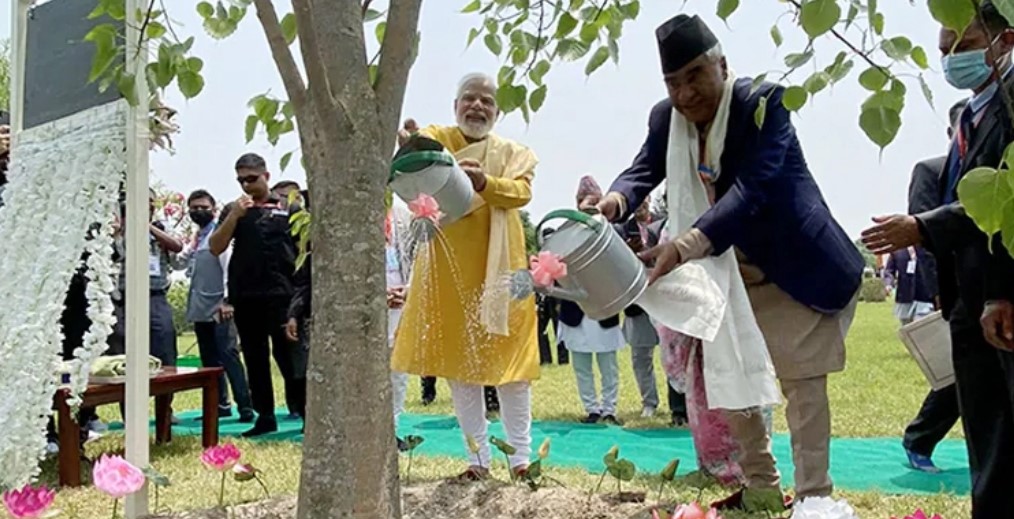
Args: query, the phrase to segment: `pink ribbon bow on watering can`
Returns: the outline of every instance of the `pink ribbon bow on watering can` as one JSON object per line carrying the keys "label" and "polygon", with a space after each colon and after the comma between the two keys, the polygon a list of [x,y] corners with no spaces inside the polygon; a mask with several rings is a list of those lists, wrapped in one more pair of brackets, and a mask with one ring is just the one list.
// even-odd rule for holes
{"label": "pink ribbon bow on watering can", "polygon": [[530,257],[530,271],[535,285],[541,287],[547,287],[552,286],[554,282],[566,276],[567,274],[567,266],[559,255],[548,251],[544,251],[535,256]]}
{"label": "pink ribbon bow on watering can", "polygon": [[438,201],[431,196],[426,194],[420,194],[416,199],[408,203],[408,207],[414,218],[419,219],[423,218],[431,221],[436,224],[443,215],[440,210]]}

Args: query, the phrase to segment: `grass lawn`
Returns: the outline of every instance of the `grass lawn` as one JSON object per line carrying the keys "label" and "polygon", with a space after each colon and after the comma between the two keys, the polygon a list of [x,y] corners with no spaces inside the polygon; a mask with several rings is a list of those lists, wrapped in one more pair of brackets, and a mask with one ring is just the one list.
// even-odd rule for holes
{"label": "grass lawn", "polygon": [[[849,359],[847,372],[832,376],[830,392],[834,421],[833,434],[839,437],[899,437],[906,424],[914,416],[929,387],[896,336],[897,325],[889,304],[861,304],[847,344]],[[152,465],[172,479],[172,486],[161,491],[160,506],[176,510],[213,506],[217,499],[218,479],[202,468],[198,460],[200,449],[199,438],[177,436],[172,445],[152,448]],[[862,517],[904,516],[917,508],[939,513],[946,519],[970,516],[968,497],[944,495],[927,496],[887,496],[876,493],[842,492],[841,496],[847,498]],[[547,367],[533,389],[533,414],[537,420],[575,420],[583,415],[571,367]],[[244,460],[266,471],[265,480],[273,493],[292,494],[297,490],[300,453],[299,445],[284,443],[256,443],[234,440],[244,453]],[[629,349],[621,355],[620,418],[631,428],[665,427],[667,418],[665,411],[652,419],[640,419],[640,400],[630,366]],[[56,506],[67,516],[84,519],[109,517],[109,503],[92,488],[65,490],[58,494]],[[462,461],[436,458],[417,458],[413,464],[413,481],[435,480],[454,475],[464,467]],[[438,387],[438,401],[429,407],[421,407],[418,377],[410,383],[407,412],[451,415],[449,391],[443,382]],[[579,470],[551,469],[553,476],[573,488],[592,488],[598,478]],[[255,483],[239,485],[229,482],[228,497],[231,502],[254,500],[264,495]],[[87,445],[88,456],[122,448],[122,436],[113,434]],[[178,395],[174,405],[178,410],[200,408],[199,392]],[[51,459],[44,467],[44,481],[54,485],[56,477],[55,464]],[[633,486],[646,490],[657,489],[657,480],[641,476]],[[182,355],[193,342],[193,336],[183,335],[179,344]],[[776,412],[776,430],[786,432],[785,422],[781,412]],[[692,499],[697,492],[685,488],[677,490],[682,499]],[[99,412],[108,419],[117,419],[115,409],[109,406]],[[705,491],[705,500],[721,497],[722,490]],[[659,376],[660,393],[664,404],[664,380]],[[960,428],[955,428],[951,435],[960,436]],[[507,477],[501,466],[498,476]]]}

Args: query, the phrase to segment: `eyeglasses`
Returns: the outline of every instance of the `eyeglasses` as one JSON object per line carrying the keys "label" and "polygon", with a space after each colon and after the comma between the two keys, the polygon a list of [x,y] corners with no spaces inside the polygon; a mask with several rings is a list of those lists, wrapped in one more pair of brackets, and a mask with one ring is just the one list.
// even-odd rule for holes
{"label": "eyeglasses", "polygon": [[243,184],[251,184],[257,182],[261,175],[249,175],[245,176],[237,177],[238,183]]}

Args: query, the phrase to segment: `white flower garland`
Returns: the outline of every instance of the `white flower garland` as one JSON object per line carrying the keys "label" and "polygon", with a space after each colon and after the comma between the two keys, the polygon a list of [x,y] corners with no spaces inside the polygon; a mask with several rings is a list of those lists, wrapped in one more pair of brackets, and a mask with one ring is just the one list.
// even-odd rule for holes
{"label": "white flower garland", "polygon": [[12,148],[10,181],[3,193],[4,204],[0,210],[0,239],[5,251],[0,267],[0,413],[5,423],[0,439],[0,488],[19,487],[38,475],[38,461],[44,452],[46,423],[58,383],[63,338],[60,326],[63,305],[72,277],[86,248],[91,254],[88,261],[90,285],[87,294],[92,325],[85,336],[72,377],[75,392],[85,387],[90,361],[104,351],[114,320],[109,296],[116,271],[111,262],[110,225],[104,225],[91,241],[85,239],[91,223],[109,223],[116,211],[119,188],[125,166],[126,123],[127,105],[122,100],[20,132]]}

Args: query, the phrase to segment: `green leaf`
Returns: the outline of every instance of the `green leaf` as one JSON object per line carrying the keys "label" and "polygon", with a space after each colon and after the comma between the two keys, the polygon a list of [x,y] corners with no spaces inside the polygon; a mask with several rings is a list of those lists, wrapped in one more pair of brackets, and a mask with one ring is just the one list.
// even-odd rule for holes
{"label": "green leaf", "polygon": [[142,472],[148,481],[158,487],[166,487],[172,485],[168,477],[149,466],[142,469]]}
{"label": "green leaf", "polygon": [[791,86],[786,88],[782,100],[783,106],[790,111],[797,111],[804,106],[808,98],[808,93],[805,88],[798,86]]}
{"label": "green leaf", "polygon": [[500,452],[509,456],[516,454],[517,451],[515,447],[504,441],[494,436],[490,438],[490,443],[496,447]]}
{"label": "green leaf", "polygon": [[499,35],[490,33],[491,34],[487,34],[484,40],[486,46],[494,55],[499,56],[502,51],[502,41]]}
{"label": "green leaf", "polygon": [[122,74],[117,81],[117,87],[120,93],[128,102],[131,106],[135,106],[138,104],[138,100],[136,86],[136,77],[132,74]]}
{"label": "green leaf", "polygon": [[591,23],[584,23],[579,33],[579,38],[584,42],[589,44],[595,41],[598,37],[600,28],[597,24]]}
{"label": "green leaf", "polygon": [[925,70],[929,68],[929,64],[928,59],[926,52],[924,48],[920,46],[915,46],[910,53],[910,57],[915,64],[921,69]]}
{"label": "green leaf", "polygon": [[364,15],[364,22],[369,23],[377,20],[384,16],[384,12],[369,8]]}
{"label": "green leaf", "polygon": [[608,467],[615,464],[617,460],[619,452],[619,446],[613,446],[606,454],[603,459],[604,464]]}
{"label": "green leaf", "polygon": [[529,104],[533,112],[538,112],[543,105],[545,101],[547,94],[548,89],[546,85],[542,85],[542,86],[533,91],[529,99]]}
{"label": "green leaf", "polygon": [[569,35],[578,26],[578,21],[573,16],[566,12],[563,12],[560,17],[554,36],[555,39],[561,39]]}
{"label": "green leaf", "polygon": [[875,92],[881,90],[887,83],[890,78],[885,74],[883,70],[878,67],[870,67],[859,76],[859,81],[862,86],[868,90]]}
{"label": "green leaf", "polygon": [[846,17],[845,29],[847,30],[854,22],[860,12],[859,7],[854,1],[850,5],[848,13]]}
{"label": "green leaf", "polygon": [[800,23],[804,30],[812,40],[830,31],[838,22],[841,16],[841,9],[836,0],[809,0],[802,4],[800,12]]}
{"label": "green leaf", "polygon": [[766,107],[768,102],[768,98],[766,96],[762,96],[759,101],[757,108],[754,113],[754,122],[758,128],[762,128],[766,117]]}
{"label": "green leaf", "polygon": [[195,97],[204,89],[204,79],[199,73],[191,71],[179,71],[177,75],[177,85],[181,93],[188,99]]}
{"label": "green leaf", "polygon": [[680,462],[679,458],[674,460],[670,461],[660,474],[661,479],[665,481],[670,482],[674,481]]}
{"label": "green leaf", "polygon": [[415,435],[408,435],[404,440],[408,447],[410,451],[414,450],[424,443],[425,439],[423,437]]}
{"label": "green leaf", "polygon": [[281,105],[280,111],[286,119],[292,119],[294,116],[294,109],[292,103],[288,101],[284,101]]}
{"label": "green leaf", "polygon": [[966,212],[983,232],[990,236],[1001,230],[1004,205],[1009,203],[1014,195],[1012,191],[1009,178],[1011,174],[1009,170],[998,170],[986,167],[980,167],[970,171],[962,178],[957,187],[958,196]]}
{"label": "green leaf", "polygon": [[751,95],[758,90],[767,79],[767,73],[763,73],[753,78],[751,85],[751,89],[750,91]]}
{"label": "green leaf", "polygon": [[740,0],[718,0],[716,13],[718,17],[727,22],[728,18],[737,10],[740,4]]}
{"label": "green leaf", "polygon": [[769,513],[778,513],[785,510],[784,500],[781,492],[777,489],[751,489],[749,488],[744,490],[743,497],[743,504],[746,511],[754,514]]}
{"label": "green leaf", "polygon": [[590,49],[590,46],[576,39],[564,39],[559,42],[555,51],[555,55],[566,61],[574,61],[580,59],[588,53]]}
{"label": "green leaf", "polygon": [[770,32],[771,37],[776,47],[780,47],[784,41],[783,36],[777,24],[771,27]]}
{"label": "green leaf", "polygon": [[542,476],[542,460],[534,460],[528,467],[527,471],[525,475],[525,479],[532,481],[537,480]]}
{"label": "green leaf", "polygon": [[928,7],[930,12],[934,19],[944,26],[954,31],[958,34],[958,40],[962,37],[965,31],[974,19],[976,15],[976,9],[974,4],[969,1],[941,0],[928,0]]}
{"label": "green leaf", "polygon": [[935,108],[934,105],[934,100],[932,91],[929,86],[925,80],[924,76],[921,73],[918,77],[922,93],[924,97],[927,101],[931,108]]}
{"label": "green leaf", "polygon": [[901,126],[901,122],[900,111],[887,106],[879,106],[872,108],[864,108],[860,115],[860,126],[869,139],[876,144],[882,149],[892,142],[895,138]]}
{"label": "green leaf", "polygon": [[1014,23],[1014,0],[992,0],[992,3],[996,8],[1006,19],[1010,23]]}
{"label": "green leaf", "polygon": [[603,65],[609,58],[609,48],[602,46],[597,49],[590,59],[585,68],[585,74],[590,75]]}
{"label": "green leaf", "polygon": [[833,64],[825,68],[825,72],[830,76],[832,83],[838,82],[845,78],[854,66],[853,60],[848,59],[848,53],[842,51],[837,55]]}
{"label": "green leaf", "polygon": [[203,18],[205,19],[214,15],[214,8],[212,4],[206,1],[202,1],[197,4],[196,9],[197,13]]}
{"label": "green leaf", "polygon": [[291,160],[293,154],[294,153],[290,151],[283,155],[280,160],[280,170],[284,172],[288,166]]}
{"label": "green leaf", "polygon": [[497,85],[509,85],[513,84],[516,74],[516,68],[511,66],[507,66],[505,65],[499,69],[497,76]]}
{"label": "green leaf", "polygon": [[197,57],[189,57],[186,61],[186,66],[190,71],[195,72],[201,72],[203,68],[203,60]]}
{"label": "green leaf", "polygon": [[92,42],[95,46],[95,55],[93,56],[92,65],[89,75],[88,82],[93,82],[101,76],[112,64],[120,54],[117,48],[117,29],[111,24],[101,24],[94,27],[85,35],[84,40]]}
{"label": "green leaf", "polygon": [[280,22],[281,31],[286,42],[291,45],[295,40],[297,36],[297,21],[294,13],[287,13]]}
{"label": "green leaf", "polygon": [[246,118],[245,125],[245,140],[247,144],[252,141],[254,137],[256,130],[258,124],[260,120],[257,115],[250,115]]}
{"label": "green leaf", "polygon": [[628,3],[620,5],[619,9],[623,16],[628,20],[633,20],[637,18],[639,14],[640,10],[640,3],[638,0],[634,0]]}
{"label": "green leaf", "polygon": [[614,63],[619,63],[619,51],[618,40],[614,38],[610,38],[607,42],[607,46],[609,51],[610,58],[612,59]]}
{"label": "green leaf", "polygon": [[148,39],[157,39],[161,37],[166,34],[167,30],[165,26],[160,23],[154,20],[150,21],[146,27],[145,32]]}
{"label": "green leaf", "polygon": [[474,0],[467,5],[460,11],[463,13],[470,13],[478,11],[481,6],[480,0]]}
{"label": "green leaf", "polygon": [[511,112],[521,107],[527,101],[527,90],[525,86],[519,85],[501,84],[498,89],[496,94],[498,107],[504,112]]}
{"label": "green leaf", "polygon": [[884,52],[890,57],[895,60],[904,60],[910,55],[913,49],[913,44],[907,37],[899,36],[886,40],[884,40],[881,45]]}
{"label": "green leaf", "polygon": [[633,480],[636,474],[636,466],[631,461],[624,459],[619,459],[613,467],[610,467],[610,472],[617,471],[612,475],[623,481],[629,482]]}
{"label": "green leaf", "polygon": [[877,35],[882,35],[884,30],[885,20],[883,13],[877,13],[871,17],[871,25]]}
{"label": "green leaf", "polygon": [[104,2],[99,1],[95,7],[86,18],[90,20],[95,19],[100,17],[106,13],[106,9],[104,3]]}
{"label": "green leaf", "polygon": [[275,100],[262,95],[254,98],[252,106],[255,114],[264,124],[274,119],[279,107],[279,102]]}
{"label": "green leaf", "polygon": [[813,55],[813,50],[806,50],[805,52],[788,54],[784,60],[786,66],[792,69],[798,68],[804,65],[812,59]]}
{"label": "green leaf", "polygon": [[809,77],[806,80],[803,85],[806,91],[810,94],[816,94],[825,89],[831,82],[831,78],[829,74],[823,71],[819,71],[814,73]]}
{"label": "green leaf", "polygon": [[704,490],[711,487],[717,482],[716,479],[709,474],[700,470],[696,470],[679,479],[679,481],[686,486],[699,490]]}
{"label": "green leaf", "polygon": [[477,28],[472,28],[469,33],[467,40],[466,47],[470,46],[479,35],[481,32],[481,30]]}
{"label": "green leaf", "polygon": [[377,40],[378,44],[383,44],[386,31],[387,22],[381,22],[376,25],[375,31],[375,36]]}
{"label": "green leaf", "polygon": [[533,67],[529,74],[529,78],[537,85],[542,85],[545,75],[549,72],[551,65],[549,61],[545,60],[541,60]]}
{"label": "green leaf", "polygon": [[126,2],[123,0],[104,0],[106,12],[113,20],[122,21],[126,18]]}

